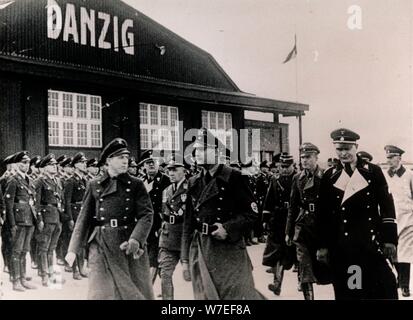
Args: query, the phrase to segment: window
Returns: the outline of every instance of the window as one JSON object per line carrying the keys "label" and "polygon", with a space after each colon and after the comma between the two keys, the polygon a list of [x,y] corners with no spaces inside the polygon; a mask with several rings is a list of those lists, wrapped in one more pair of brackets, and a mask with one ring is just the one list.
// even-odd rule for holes
{"label": "window", "polygon": [[50,90],[48,92],[48,124],[49,146],[56,146],[93,148],[102,148],[102,142],[101,97],[83,94]]}
{"label": "window", "polygon": [[179,150],[179,145],[178,108],[169,106],[141,103],[140,106],[140,133],[141,149],[167,150]]}
{"label": "window", "polygon": [[210,130],[220,141],[227,149],[232,150],[232,133],[231,128],[232,130],[232,114],[228,113],[208,111],[202,110],[202,126]]}

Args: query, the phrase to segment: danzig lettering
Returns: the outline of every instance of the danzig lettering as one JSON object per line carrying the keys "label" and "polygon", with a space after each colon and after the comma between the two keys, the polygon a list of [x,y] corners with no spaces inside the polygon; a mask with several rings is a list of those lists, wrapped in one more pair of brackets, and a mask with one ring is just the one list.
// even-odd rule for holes
{"label": "danzig lettering", "polygon": [[[126,19],[120,24],[118,17],[102,12],[96,12],[95,10],[82,7],[77,11],[74,4],[66,3],[65,14],[55,0],[48,0],[47,13],[47,36],[51,39],[57,39],[61,38],[67,43],[71,37],[75,43],[79,43],[82,45],[88,45],[92,47],[96,47],[96,43],[99,48],[109,50],[111,49],[119,53],[120,46],[126,54],[135,55],[134,40],[134,33],[130,31],[133,27],[133,19]],[[113,34],[112,42],[107,41],[109,32]],[[101,20],[101,26],[100,30],[97,30],[97,21]]]}

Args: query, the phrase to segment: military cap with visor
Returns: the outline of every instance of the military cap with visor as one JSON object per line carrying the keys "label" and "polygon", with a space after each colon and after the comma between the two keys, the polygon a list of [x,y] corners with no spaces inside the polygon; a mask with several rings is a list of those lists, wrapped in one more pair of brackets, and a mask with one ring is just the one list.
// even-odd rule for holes
{"label": "military cap with visor", "polygon": [[100,157],[100,163],[106,163],[106,160],[109,158],[115,157],[126,154],[130,154],[127,143],[124,139],[120,138],[117,138],[113,140],[108,144],[106,146],[103,150]]}
{"label": "military cap with visor", "polygon": [[393,145],[386,145],[384,148],[384,149],[386,152],[386,156],[387,158],[395,156],[400,156],[404,154],[405,152],[405,151],[398,147]]}
{"label": "military cap with visor", "polygon": [[351,130],[343,128],[341,128],[335,130],[331,132],[330,136],[333,140],[333,143],[338,144],[356,144],[356,141],[360,139],[360,137],[358,134]]}
{"label": "military cap with visor", "polygon": [[72,167],[73,166],[78,163],[81,162],[87,162],[87,158],[86,158],[84,153],[82,152],[80,152],[76,154],[73,158],[71,162]]}
{"label": "military cap with visor", "polygon": [[39,167],[42,168],[43,168],[49,165],[56,165],[57,163],[57,161],[54,154],[49,154],[42,158],[39,164]]}

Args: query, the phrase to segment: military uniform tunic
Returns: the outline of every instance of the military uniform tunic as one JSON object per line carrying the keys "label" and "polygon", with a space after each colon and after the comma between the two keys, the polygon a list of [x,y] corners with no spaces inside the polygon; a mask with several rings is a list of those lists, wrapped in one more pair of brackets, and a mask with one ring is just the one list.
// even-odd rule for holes
{"label": "military uniform tunic", "polygon": [[[189,180],[187,203],[187,213],[184,220],[183,247],[181,255],[183,261],[189,261],[195,299],[261,299],[262,297],[255,289],[252,274],[252,265],[246,249],[245,241],[243,237],[245,230],[253,224],[258,214],[258,209],[252,194],[240,172],[221,164],[217,168],[215,173],[209,182],[205,176],[205,172],[201,172]],[[215,230],[213,223],[221,223],[228,234],[226,240],[217,240],[210,234]]]}
{"label": "military uniform tunic", "polygon": [[[112,179],[107,172],[101,177],[91,180],[87,186],[82,208],[73,232],[68,251],[78,255],[86,245],[89,252],[88,261],[90,265],[88,299],[98,300],[115,299],[154,299],[152,285],[150,280],[149,263],[146,248],[147,239],[153,220],[153,211],[151,201],[142,181],[125,173]],[[120,249],[120,245],[131,238],[137,240],[145,251],[139,259],[135,259]]]}
{"label": "military uniform tunic", "polygon": [[266,245],[263,256],[263,265],[274,267],[279,260],[283,266],[287,270],[291,268],[294,261],[295,249],[286,245],[285,238],[286,232],[285,234],[288,212],[290,205],[290,199],[291,189],[294,173],[291,174],[286,176],[279,175],[281,176],[272,177],[265,200],[263,215],[264,222],[268,223],[268,235]]}
{"label": "military uniform tunic", "polygon": [[[359,157],[356,167],[350,178],[340,162],[336,168],[331,168],[326,171],[322,179],[320,189],[320,207],[317,218],[317,227],[319,235],[319,248],[328,248],[330,265],[333,275],[333,282],[336,299],[397,299],[397,291],[395,278],[383,253],[383,243],[391,243],[397,245],[397,227],[395,221],[395,210],[392,197],[388,191],[388,186],[381,170],[378,166],[365,162]],[[350,290],[348,283],[350,266],[357,266],[361,269],[362,288]]]}

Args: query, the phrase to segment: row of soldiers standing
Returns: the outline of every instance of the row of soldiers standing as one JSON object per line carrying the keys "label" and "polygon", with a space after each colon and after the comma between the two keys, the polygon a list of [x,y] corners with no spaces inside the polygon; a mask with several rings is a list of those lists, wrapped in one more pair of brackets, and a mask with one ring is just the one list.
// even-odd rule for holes
{"label": "row of soldiers standing", "polygon": [[0,185],[1,189],[0,202],[2,209],[2,252],[4,264],[4,270],[9,271],[14,291],[25,291],[25,289],[36,289],[34,285],[28,282],[32,279],[26,275],[26,256],[30,251],[32,268],[37,269],[43,286],[48,286],[52,283],[65,282],[57,277],[54,268],[54,252],[56,252],[57,263],[65,266],[65,270],[73,273],[74,279],[79,280],[88,275],[84,266],[85,255],[80,255],[77,263],[72,266],[65,264],[64,260],[73,228],[80,211],[87,181],[96,177],[99,171],[96,159],[87,160],[83,153],[78,153],[72,158],[62,156],[57,159],[52,153],[44,157],[36,156],[30,159],[28,151],[21,151],[5,158],[4,163],[7,169],[0,179]]}

